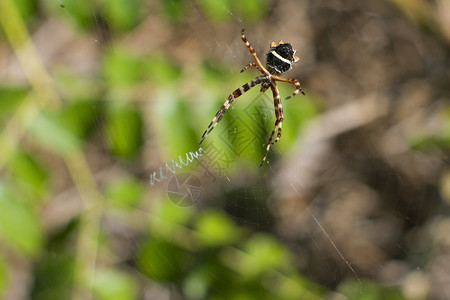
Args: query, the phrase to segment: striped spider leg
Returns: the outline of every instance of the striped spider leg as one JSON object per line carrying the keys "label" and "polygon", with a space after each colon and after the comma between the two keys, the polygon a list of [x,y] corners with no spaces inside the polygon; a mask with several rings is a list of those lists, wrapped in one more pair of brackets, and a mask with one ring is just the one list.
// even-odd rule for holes
{"label": "striped spider leg", "polygon": [[240,96],[253,87],[257,85],[266,80],[265,76],[260,76],[245,84],[231,93],[220,109],[218,111],[210,123],[205,131],[202,136],[202,140],[200,141],[199,145],[204,141],[209,134],[217,125],[222,119],[224,115],[234,100]]}
{"label": "striped spider leg", "polygon": [[[275,124],[268,141],[266,147],[265,155],[264,156],[261,162],[259,167],[261,168],[264,163],[266,160],[269,151],[272,143],[273,144],[275,143],[280,139],[281,135],[282,126],[283,118],[283,110],[280,97],[279,91],[277,86],[275,82],[270,86],[270,87],[272,91],[274,102],[274,106],[276,119]],[[278,127],[278,131],[277,136],[274,142],[272,142],[273,137],[277,129]]]}
{"label": "striped spider leg", "polygon": [[[272,42],[269,52],[266,55],[266,67],[263,66],[254,49],[247,40],[243,29],[241,33],[241,38],[256,61],[248,63],[241,71],[241,73],[253,66],[260,71],[262,75],[245,84],[231,93],[225,102],[216,114],[203,134],[200,144],[205,140],[208,135],[217,125],[221,120],[231,104],[237,98],[256,85],[261,84],[261,92],[265,92],[269,88],[272,90],[275,114],[276,119],[275,124],[266,146],[265,154],[260,165],[260,167],[264,164],[271,146],[279,140],[281,136],[283,117],[283,110],[280,96],[277,84],[277,80],[293,84],[295,88],[294,92],[285,99],[288,99],[296,95],[300,92],[304,95],[303,91],[298,80],[278,76],[292,69],[292,65],[300,59],[295,55],[296,51],[290,43],[285,43],[281,41],[277,44]],[[272,141],[275,134],[276,131],[277,135],[274,141]]]}
{"label": "striped spider leg", "polygon": [[302,89],[300,84],[298,80],[294,79],[285,78],[274,75],[272,75],[272,77],[279,81],[281,81],[293,84],[295,85],[295,89],[293,93],[290,96],[286,97],[286,100],[291,98],[298,94],[299,92],[304,95],[305,95],[305,93]]}

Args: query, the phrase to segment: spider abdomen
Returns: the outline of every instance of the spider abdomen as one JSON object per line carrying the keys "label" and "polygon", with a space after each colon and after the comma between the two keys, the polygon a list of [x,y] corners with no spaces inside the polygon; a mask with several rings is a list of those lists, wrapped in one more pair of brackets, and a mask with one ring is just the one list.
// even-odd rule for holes
{"label": "spider abdomen", "polygon": [[269,72],[273,74],[280,74],[289,71],[292,67],[292,63],[296,62],[295,51],[290,43],[281,43],[275,46],[273,44],[270,50],[266,56],[266,62]]}

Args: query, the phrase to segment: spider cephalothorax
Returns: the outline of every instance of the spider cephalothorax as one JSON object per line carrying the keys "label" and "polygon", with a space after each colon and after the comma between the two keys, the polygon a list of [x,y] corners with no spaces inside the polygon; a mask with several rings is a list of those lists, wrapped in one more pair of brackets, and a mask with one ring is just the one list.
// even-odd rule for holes
{"label": "spider cephalothorax", "polygon": [[[283,111],[277,81],[281,81],[294,84],[296,88],[292,95],[286,98],[286,100],[296,95],[300,92],[304,95],[298,80],[285,78],[277,76],[291,69],[293,63],[297,62],[299,58],[295,56],[296,50],[294,50],[291,44],[280,41],[278,45],[272,42],[271,47],[266,56],[266,61],[267,69],[263,66],[255,51],[247,40],[243,30],[242,29],[241,37],[244,43],[248,48],[255,60],[244,67],[241,71],[242,72],[252,66],[258,69],[262,74],[251,81],[245,84],[231,93],[228,98],[216,114],[205,131],[202,136],[201,144],[209,134],[221,120],[233,101],[254,86],[261,84],[261,91],[264,92],[270,87],[273,95],[276,119],[275,124],[266,146],[266,151],[260,166],[261,167],[265,161],[271,145],[280,139],[283,119]],[[272,142],[273,136],[277,130],[277,136],[274,142]]]}

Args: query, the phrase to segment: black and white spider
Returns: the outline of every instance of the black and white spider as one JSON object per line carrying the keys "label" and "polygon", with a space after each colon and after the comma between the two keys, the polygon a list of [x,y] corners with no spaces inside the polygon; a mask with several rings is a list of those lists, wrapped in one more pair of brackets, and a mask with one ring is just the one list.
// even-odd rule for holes
{"label": "black and white spider", "polygon": [[[279,140],[281,136],[283,117],[283,111],[277,81],[287,82],[295,85],[295,91],[286,100],[296,95],[300,92],[304,94],[302,89],[298,80],[285,78],[278,76],[292,69],[292,65],[300,59],[295,56],[296,52],[290,43],[285,43],[281,40],[278,45],[272,41],[269,52],[266,55],[266,67],[263,66],[254,49],[247,40],[243,29],[241,33],[241,38],[253,56],[255,60],[244,67],[241,71],[241,73],[252,66],[258,69],[262,74],[251,81],[245,84],[230,94],[228,98],[216,114],[202,136],[201,144],[215,127],[221,120],[233,101],[254,86],[261,84],[261,92],[265,92],[268,88],[272,89],[275,111],[276,121],[273,129],[268,141],[265,154],[260,165],[260,168],[265,161],[271,145]],[[273,137],[278,128],[277,136],[274,142],[272,142]]]}

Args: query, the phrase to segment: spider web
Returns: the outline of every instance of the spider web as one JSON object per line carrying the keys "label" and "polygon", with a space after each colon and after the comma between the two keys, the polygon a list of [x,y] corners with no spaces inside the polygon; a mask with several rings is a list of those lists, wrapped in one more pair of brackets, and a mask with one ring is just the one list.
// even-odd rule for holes
{"label": "spider web", "polygon": [[[313,96],[303,99],[301,95],[284,102],[285,122],[280,141],[271,147],[267,163],[259,170],[258,166],[275,120],[273,102],[270,92],[262,94],[257,86],[234,101],[222,120],[202,144],[203,153],[195,159],[187,154],[197,150],[186,144],[184,150],[176,153],[173,159],[163,155],[164,139],[157,140],[163,134],[156,129],[148,133],[145,153],[149,159],[137,173],[136,177],[146,178],[160,167],[164,176],[158,174],[159,181],[149,188],[148,208],[134,207],[153,218],[153,202],[168,201],[182,208],[194,208],[200,215],[212,208],[226,213],[238,225],[256,232],[267,233],[286,245],[297,257],[299,267],[305,275],[327,288],[334,289],[347,278],[356,280],[360,294],[367,293],[362,278],[376,278],[381,282],[393,283],[395,277],[423,275],[424,259],[420,257],[426,252],[421,245],[410,246],[408,239],[400,236],[405,227],[413,240],[415,225],[420,231],[428,228],[419,226],[426,222],[420,211],[430,212],[431,208],[425,201],[428,190],[421,197],[408,199],[404,190],[415,187],[409,177],[387,165],[367,164],[373,168],[362,181],[359,177],[363,158],[351,155],[365,155],[361,152],[348,150],[357,148],[346,134],[387,116],[387,103],[377,95],[362,96],[352,103],[302,122],[292,122],[296,105],[294,101],[305,102],[317,100]],[[239,38],[240,28],[246,28],[249,41],[262,59],[272,39],[277,41],[284,30],[253,27],[251,21],[237,17],[238,13],[228,9],[229,21],[236,29],[236,37],[216,35],[220,29],[213,28],[196,3],[187,1],[187,9],[179,11],[186,19],[193,18],[182,31],[183,40],[177,43],[169,36],[160,33],[157,39],[166,39],[176,47],[191,49],[200,41],[204,52],[179,55],[193,61],[199,58],[194,55],[211,55],[220,65],[236,64],[235,74],[219,89],[224,101],[231,91],[258,75],[256,70],[247,70],[245,74],[239,74],[239,69],[253,59]],[[154,92],[154,99],[137,100],[137,105],[144,109],[158,107],[157,99],[172,100],[178,97],[186,98],[189,104],[199,100],[203,105],[192,105],[190,110],[206,110],[202,117],[205,127],[220,106],[212,105],[207,93],[194,93],[203,86],[194,85],[194,91],[165,91],[162,96]],[[83,24],[95,33],[89,43],[106,47],[120,39],[133,38],[116,35],[109,27],[109,21],[94,16],[95,23]],[[62,11],[70,4],[86,15],[95,15],[95,6],[81,1],[60,1]],[[294,38],[300,53],[310,50],[305,43],[310,33],[298,29],[295,34],[287,34],[283,39]],[[308,68],[315,63],[313,54],[305,54],[296,68]],[[94,73],[99,68],[95,50],[85,59],[86,65],[93,65]],[[160,21],[149,3],[149,28]],[[94,133],[97,144],[106,145],[104,133],[99,129]],[[310,88],[303,86],[307,93],[315,94],[313,87],[323,87],[312,79]],[[153,129],[158,122],[154,114],[149,116],[146,124]],[[391,176],[390,186],[384,187],[379,175]],[[281,86],[282,97],[291,94],[290,86]],[[98,173],[115,173],[116,169],[99,167]],[[294,70],[286,76],[298,79],[301,72]],[[376,234],[376,230],[368,227],[382,228],[386,234]],[[365,251],[374,258],[367,258],[359,252]],[[346,101],[338,95],[332,101]],[[199,78],[193,75],[187,85]],[[70,21],[72,12],[64,12]],[[423,158],[422,164],[434,162]],[[196,132],[199,139],[204,128]],[[120,129],[127,133],[127,125]],[[172,2],[174,9],[180,3]],[[411,256],[408,264],[403,260]],[[369,155],[367,159],[380,158]],[[178,119],[168,121],[176,124]],[[376,271],[374,265],[383,270]]]}
{"label": "spider web", "polygon": [[[272,166],[270,158],[265,166],[269,171],[257,171],[264,174],[239,174],[240,170],[236,167],[241,163],[240,157],[247,152],[256,153],[254,157],[261,157],[262,151],[256,149],[264,146],[274,122],[273,111],[273,101],[269,94],[258,94],[259,87],[255,87],[252,92],[246,93],[234,102],[224,119],[210,135],[203,148],[206,153],[197,163],[197,172],[176,174],[167,179],[167,189],[169,196],[174,203],[180,206],[192,203],[202,209],[209,207],[215,207],[221,209],[234,218],[237,223],[244,226],[248,226],[258,231],[272,231],[274,226],[278,221],[275,196],[276,191],[274,185],[266,184],[279,172]],[[227,57],[241,57],[244,52],[247,59],[251,59],[246,48],[241,46],[238,34],[236,41],[230,45],[216,37],[210,42],[206,43],[212,53],[217,52],[223,57],[223,63],[228,63]],[[84,24],[100,34],[93,42],[106,45],[107,41],[116,39],[114,31],[104,30],[103,26],[108,26],[108,20],[96,18],[95,24]],[[343,261],[359,281],[357,273],[333,241],[331,237],[311,211],[307,208],[308,213]],[[260,33],[255,36],[254,31],[251,40],[255,48],[259,49],[259,55],[263,57],[266,46],[270,41]],[[76,6],[86,14],[94,13],[94,8],[81,2],[75,1],[71,4]],[[229,11],[230,15],[238,27],[246,27],[244,22]],[[270,150],[270,157],[283,156],[275,144]],[[307,233],[318,248],[322,247],[314,241],[311,233]],[[202,38],[203,32],[189,38]],[[208,21],[201,16],[200,20],[206,25]],[[224,99],[230,91],[223,90]],[[191,179],[196,177],[200,179],[200,183]],[[254,161],[255,169],[258,164],[258,159]],[[296,180],[295,185],[303,183]],[[291,182],[292,189],[298,193]],[[210,37],[216,35],[211,31]],[[249,69],[248,73],[256,74]],[[200,14],[192,5],[193,10]],[[100,35],[106,32],[106,36]]]}

